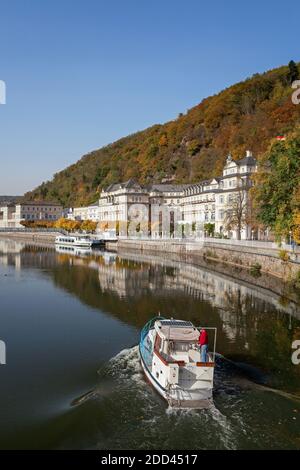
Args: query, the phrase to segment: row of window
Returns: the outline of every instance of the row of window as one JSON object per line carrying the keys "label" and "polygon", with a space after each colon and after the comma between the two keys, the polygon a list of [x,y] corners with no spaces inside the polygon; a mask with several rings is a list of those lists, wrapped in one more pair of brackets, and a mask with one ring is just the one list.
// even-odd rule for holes
{"label": "row of window", "polygon": [[51,210],[56,211],[60,209],[53,207],[55,208],[47,207],[39,207],[25,206],[21,208],[23,209],[21,210],[26,211],[51,211],[49,212],[53,211]]}
{"label": "row of window", "polygon": [[[34,219],[38,218],[39,220],[40,218],[39,214],[22,214],[21,218],[27,220]],[[43,214],[43,217],[46,219],[50,219],[55,220],[57,219],[57,215]]]}

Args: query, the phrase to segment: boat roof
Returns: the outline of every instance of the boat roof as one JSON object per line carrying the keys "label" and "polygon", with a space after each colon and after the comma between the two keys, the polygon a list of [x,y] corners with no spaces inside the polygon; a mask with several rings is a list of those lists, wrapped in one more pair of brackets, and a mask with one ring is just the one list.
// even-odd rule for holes
{"label": "boat roof", "polygon": [[164,320],[159,320],[155,322],[155,329],[159,336],[163,339],[167,340],[188,341],[197,341],[199,338],[199,332],[190,321],[172,320],[174,319],[168,320],[162,319]]}

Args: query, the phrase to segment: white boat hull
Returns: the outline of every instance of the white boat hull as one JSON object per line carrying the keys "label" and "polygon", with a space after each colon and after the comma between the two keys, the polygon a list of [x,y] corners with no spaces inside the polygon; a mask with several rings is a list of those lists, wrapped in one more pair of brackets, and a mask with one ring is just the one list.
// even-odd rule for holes
{"label": "white boat hull", "polygon": [[169,405],[173,407],[186,408],[193,408],[200,409],[209,407],[212,403],[212,388],[208,388],[188,390],[184,390],[177,386],[168,390],[162,387],[158,382],[153,376],[148,368],[144,362],[142,355],[140,354],[141,364],[146,377],[158,393],[167,401]]}

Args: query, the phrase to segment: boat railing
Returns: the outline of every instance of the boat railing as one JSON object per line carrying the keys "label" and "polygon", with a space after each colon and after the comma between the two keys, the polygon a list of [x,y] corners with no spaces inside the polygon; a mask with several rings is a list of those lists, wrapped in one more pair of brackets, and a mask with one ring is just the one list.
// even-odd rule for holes
{"label": "boat railing", "polygon": [[159,315],[149,320],[143,328],[141,332],[141,342],[142,342],[148,333],[150,329],[154,328],[154,325],[155,321],[164,319],[165,318]]}

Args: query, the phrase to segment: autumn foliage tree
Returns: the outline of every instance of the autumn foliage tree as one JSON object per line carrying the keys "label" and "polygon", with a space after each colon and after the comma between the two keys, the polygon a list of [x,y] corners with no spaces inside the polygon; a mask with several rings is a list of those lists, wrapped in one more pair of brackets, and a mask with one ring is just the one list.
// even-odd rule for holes
{"label": "autumn foliage tree", "polygon": [[97,226],[97,222],[95,222],[90,220],[86,220],[81,223],[81,230],[82,230],[93,233],[96,230]]}
{"label": "autumn foliage tree", "polygon": [[81,228],[81,222],[79,221],[63,218],[59,218],[55,223],[55,228],[66,230],[66,231],[71,232],[78,230]]}
{"label": "autumn foliage tree", "polygon": [[55,224],[53,221],[41,220],[24,220],[20,221],[20,223],[23,227],[28,228],[33,228],[31,229],[38,228],[53,228]]}
{"label": "autumn foliage tree", "polygon": [[296,243],[300,244],[300,210],[296,210],[294,215],[293,222],[293,227],[292,234],[293,232],[293,237]]}

